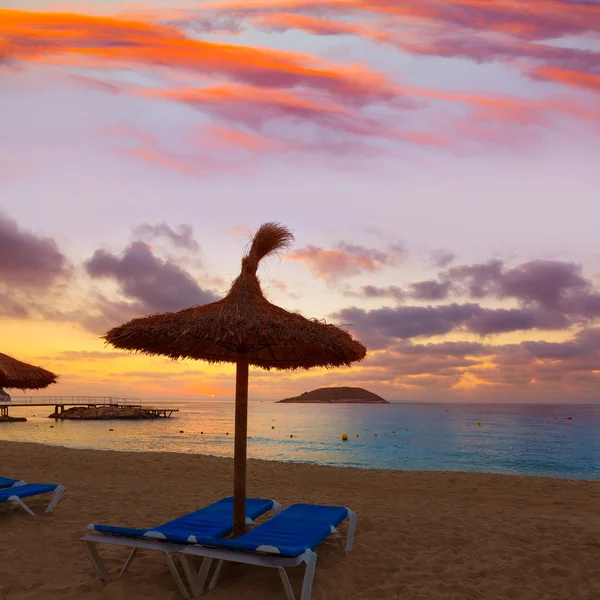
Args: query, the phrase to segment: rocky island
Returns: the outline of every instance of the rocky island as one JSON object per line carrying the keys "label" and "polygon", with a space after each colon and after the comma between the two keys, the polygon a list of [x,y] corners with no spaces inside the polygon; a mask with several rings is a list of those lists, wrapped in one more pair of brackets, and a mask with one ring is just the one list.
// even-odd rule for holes
{"label": "rocky island", "polygon": [[299,396],[288,398],[278,401],[278,403],[331,403],[384,404],[389,403],[388,401],[377,395],[362,388],[356,387],[326,387],[303,393]]}
{"label": "rocky island", "polygon": [[125,419],[129,420],[152,419],[160,418],[159,414],[137,407],[111,406],[97,406],[95,407],[77,406],[66,410],[52,413],[48,418],[74,420],[108,420]]}

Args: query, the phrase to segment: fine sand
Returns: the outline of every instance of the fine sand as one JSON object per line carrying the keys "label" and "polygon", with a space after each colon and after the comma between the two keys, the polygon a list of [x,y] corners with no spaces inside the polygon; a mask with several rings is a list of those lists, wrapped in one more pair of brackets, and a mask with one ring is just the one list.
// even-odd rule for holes
{"label": "fine sand", "polygon": [[[322,467],[251,460],[249,464],[249,495],[275,498],[285,506],[295,502],[343,504],[357,511],[357,531],[354,550],[346,557],[338,544],[326,543],[319,549],[313,599],[492,600],[496,599],[535,600],[590,600],[600,598],[600,483],[477,474],[396,472]],[[67,489],[55,513],[32,518],[20,509],[0,509],[0,600],[177,600],[180,596],[160,554],[147,552],[136,559],[128,573],[104,586],[97,578],[79,540],[90,522],[151,527],[200,507],[230,493],[232,486],[232,460],[195,455],[74,450],[33,444],[0,442],[0,474],[29,481],[62,483]],[[206,597],[216,600],[286,598],[276,570],[233,565],[225,569],[219,586]],[[119,568],[127,552],[112,548],[106,555],[110,569]],[[290,570],[292,584],[299,592],[303,568]],[[31,506],[42,509],[41,499],[33,499]]]}

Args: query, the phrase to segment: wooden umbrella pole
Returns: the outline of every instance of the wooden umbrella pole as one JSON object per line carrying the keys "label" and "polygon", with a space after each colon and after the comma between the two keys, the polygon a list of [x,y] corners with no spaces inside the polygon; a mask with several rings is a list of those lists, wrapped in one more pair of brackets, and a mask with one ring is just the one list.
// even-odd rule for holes
{"label": "wooden umbrella pole", "polygon": [[236,376],[235,426],[234,463],[234,519],[233,536],[238,537],[244,534],[245,530],[246,502],[246,473],[247,451],[247,424],[248,402],[248,375],[249,371],[248,360],[248,352],[242,351],[237,353]]}

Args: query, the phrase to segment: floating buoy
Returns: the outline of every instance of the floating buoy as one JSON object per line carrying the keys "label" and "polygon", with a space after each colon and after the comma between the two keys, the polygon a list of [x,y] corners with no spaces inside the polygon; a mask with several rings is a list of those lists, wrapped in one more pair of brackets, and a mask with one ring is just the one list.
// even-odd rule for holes
{"label": "floating buoy", "polygon": [[567,417],[567,420],[572,420],[572,417]]}
{"label": "floating buoy", "polygon": [[407,427],[406,429],[407,433],[409,430]]}
{"label": "floating buoy", "polygon": [[274,426],[270,427],[273,429],[274,429]]}
{"label": "floating buoy", "polygon": [[376,433],[373,435],[376,437],[379,435]]}
{"label": "floating buoy", "polygon": [[199,432],[202,434],[200,435],[203,435],[203,431]]}
{"label": "floating buoy", "polygon": [[293,434],[289,436],[291,437],[289,438],[293,438]]}
{"label": "floating buoy", "polygon": [[110,428],[109,431],[114,431],[114,429]]}
{"label": "floating buoy", "polygon": [[184,433],[184,430],[180,430],[179,433]]}
{"label": "floating buoy", "polygon": [[480,421],[478,421],[477,424],[479,426],[483,423]]}
{"label": "floating buoy", "polygon": [[50,428],[54,428],[54,426],[50,426]]}
{"label": "floating buoy", "polygon": [[396,433],[395,429],[394,431],[392,431],[393,434],[397,434]]}
{"label": "floating buoy", "polygon": [[226,433],[227,437],[229,434],[227,431]]}
{"label": "floating buoy", "polygon": [[356,438],[359,438],[359,434],[356,434]]}
{"label": "floating buoy", "polygon": [[347,441],[348,439],[348,435],[347,433],[343,433],[342,436],[342,440]]}

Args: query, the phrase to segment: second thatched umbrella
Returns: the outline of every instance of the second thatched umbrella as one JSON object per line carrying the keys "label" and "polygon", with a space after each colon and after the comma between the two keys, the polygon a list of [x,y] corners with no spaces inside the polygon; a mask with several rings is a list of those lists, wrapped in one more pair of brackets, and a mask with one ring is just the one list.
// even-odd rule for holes
{"label": "second thatched umbrella", "polygon": [[43,389],[56,382],[58,378],[54,373],[18,360],[6,354],[0,353],[0,388],[14,388],[23,390],[28,389]]}
{"label": "second thatched umbrella", "polygon": [[242,270],[224,299],[213,303],[190,308],[174,313],[164,313],[136,319],[111,330],[103,337],[116,348],[138,351],[146,354],[167,356],[176,359],[182,358],[201,359],[212,363],[229,362],[236,363],[235,441],[234,450],[234,536],[243,534],[245,519],[247,435],[248,373],[249,365],[279,370],[349,365],[366,357],[366,348],[347,333],[333,325],[307,319],[298,314],[289,312],[268,302],[263,295],[256,273],[261,259],[289,246],[294,238],[288,229],[276,223],[265,223],[256,232],[248,255],[242,259]]}

